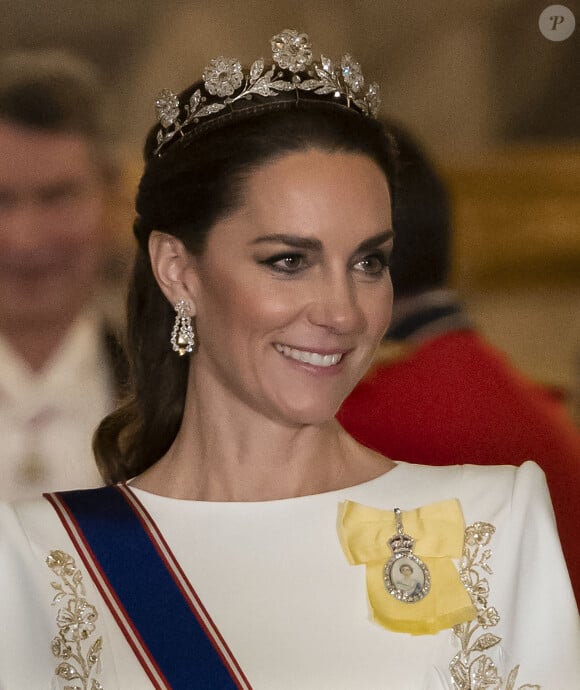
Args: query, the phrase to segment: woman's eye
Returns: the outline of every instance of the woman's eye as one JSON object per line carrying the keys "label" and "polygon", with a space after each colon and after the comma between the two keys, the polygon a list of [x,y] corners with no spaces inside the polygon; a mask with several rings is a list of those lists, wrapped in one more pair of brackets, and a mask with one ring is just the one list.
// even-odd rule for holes
{"label": "woman's eye", "polygon": [[304,256],[300,254],[285,254],[275,256],[263,262],[278,272],[287,273],[295,273],[305,268],[306,264]]}
{"label": "woman's eye", "polygon": [[366,256],[355,264],[355,269],[363,272],[369,275],[377,276],[382,274],[388,267],[388,261],[386,256],[382,254]]}

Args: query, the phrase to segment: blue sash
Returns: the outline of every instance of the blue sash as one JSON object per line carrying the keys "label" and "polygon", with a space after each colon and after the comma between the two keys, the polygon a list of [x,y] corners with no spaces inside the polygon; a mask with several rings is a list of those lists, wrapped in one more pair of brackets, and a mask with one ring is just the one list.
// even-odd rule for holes
{"label": "blue sash", "polygon": [[95,583],[155,687],[160,689],[189,690],[196,688],[223,690],[250,689],[250,685],[147,511],[126,485],[98,489],[45,494],[57,512]]}

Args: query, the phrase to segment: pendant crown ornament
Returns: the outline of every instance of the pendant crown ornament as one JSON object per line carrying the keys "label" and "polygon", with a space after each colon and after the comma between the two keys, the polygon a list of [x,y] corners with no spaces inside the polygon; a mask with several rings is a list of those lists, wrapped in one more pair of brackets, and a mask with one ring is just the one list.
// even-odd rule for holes
{"label": "pendant crown ornament", "polygon": [[412,552],[414,546],[415,540],[408,535],[403,533],[404,534],[397,534],[390,538],[387,542],[392,552],[401,553],[408,553]]}
{"label": "pendant crown ornament", "polygon": [[[431,586],[431,576],[428,568],[424,562],[412,552],[416,540],[404,532],[402,521],[402,511],[398,508],[394,508],[394,514],[397,533],[390,538],[387,542],[392,552],[392,557],[385,563],[383,576],[385,587],[389,594],[399,601],[406,603],[414,603],[420,601],[429,594]],[[402,567],[406,568],[407,575],[406,580],[402,573]]]}
{"label": "pendant crown ornament", "polygon": [[338,63],[321,54],[319,63],[313,60],[313,53],[308,35],[292,29],[285,29],[271,39],[272,58],[268,66],[262,57],[254,61],[246,72],[238,59],[221,56],[211,60],[202,73],[202,83],[183,103],[178,95],[168,89],[162,90],[155,102],[159,124],[154,155],[162,157],[172,142],[177,141],[193,132],[201,121],[216,120],[239,109],[247,108],[249,101],[251,107],[258,110],[260,104],[267,104],[284,92],[294,92],[298,104],[302,98],[322,101],[351,109],[363,115],[376,118],[380,104],[379,87],[376,83],[366,84],[360,64],[349,54],[343,55]]}
{"label": "pendant crown ornament", "polygon": [[402,521],[402,511],[398,508],[394,508],[395,523],[397,531],[387,542],[390,548],[393,553],[408,553],[412,552],[415,541],[412,537],[404,532]]}

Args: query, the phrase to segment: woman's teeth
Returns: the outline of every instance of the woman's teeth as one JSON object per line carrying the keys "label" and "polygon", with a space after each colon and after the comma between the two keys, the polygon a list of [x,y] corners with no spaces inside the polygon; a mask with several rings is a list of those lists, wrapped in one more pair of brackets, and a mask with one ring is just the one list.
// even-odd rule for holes
{"label": "woman's teeth", "polygon": [[329,367],[335,365],[341,360],[343,355],[341,353],[324,355],[313,352],[309,352],[292,348],[286,345],[276,344],[275,346],[277,350],[285,356],[298,361],[321,367]]}

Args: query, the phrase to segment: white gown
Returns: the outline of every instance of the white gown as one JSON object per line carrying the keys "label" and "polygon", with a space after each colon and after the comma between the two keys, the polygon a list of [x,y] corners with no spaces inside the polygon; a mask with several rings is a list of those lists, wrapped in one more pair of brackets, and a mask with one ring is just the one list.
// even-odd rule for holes
{"label": "white gown", "polygon": [[[542,472],[531,462],[519,468],[463,466],[437,468],[401,463],[373,481],[338,491],[292,499],[250,503],[199,502],[171,499],[133,490],[150,513],[255,690],[504,690],[509,672],[519,665],[513,689],[574,690],[580,689],[580,621],[556,533],[552,511]],[[0,507],[0,618],[3,630],[0,646],[0,689],[5,690],[52,690],[64,687],[112,690],[149,690],[152,686],[88,575],[56,513],[45,499]],[[465,679],[462,685],[451,685],[450,664],[461,643],[451,628],[432,635],[415,636],[388,631],[368,619],[364,566],[349,566],[336,535],[338,502],[349,500],[386,510],[407,510],[449,498],[459,498],[467,526],[479,521],[491,523],[496,530],[489,544],[492,574],[482,573],[489,583],[488,601],[499,613],[499,621],[477,632],[502,638],[493,648],[472,649],[464,661],[488,672],[488,682]],[[83,654],[99,636],[103,641],[99,662],[90,675],[101,685],[65,683],[54,675],[59,662],[50,647],[64,614],[53,601],[55,575],[45,562],[50,550],[61,550],[73,557],[83,579],[88,613],[85,622],[88,635]],[[504,684],[490,682],[494,667]],[[190,688],[200,687],[192,676]]]}

